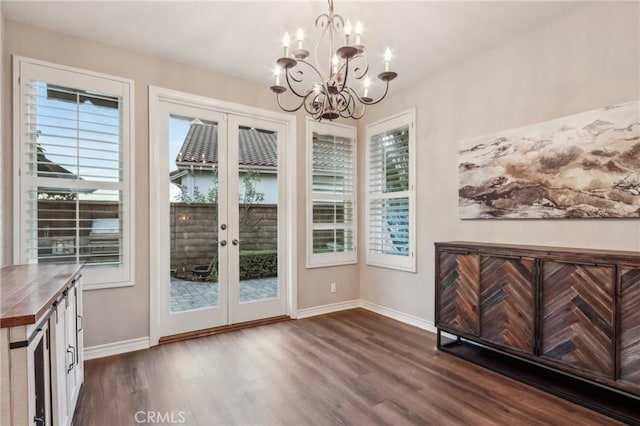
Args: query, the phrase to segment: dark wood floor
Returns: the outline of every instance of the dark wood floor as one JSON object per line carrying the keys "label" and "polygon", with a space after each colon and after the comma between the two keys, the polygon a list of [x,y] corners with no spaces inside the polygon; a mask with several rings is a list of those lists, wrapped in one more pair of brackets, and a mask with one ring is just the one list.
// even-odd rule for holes
{"label": "dark wood floor", "polygon": [[519,425],[548,424],[593,425],[617,424],[612,420],[596,413],[436,350],[435,335],[361,309],[269,325],[154,347],[148,350],[86,362],[86,377],[74,419],[74,425],[133,425],[150,415],[173,416],[174,421],[184,420],[187,425],[320,425],[348,424],[355,425],[391,424],[395,425],[494,424]]}

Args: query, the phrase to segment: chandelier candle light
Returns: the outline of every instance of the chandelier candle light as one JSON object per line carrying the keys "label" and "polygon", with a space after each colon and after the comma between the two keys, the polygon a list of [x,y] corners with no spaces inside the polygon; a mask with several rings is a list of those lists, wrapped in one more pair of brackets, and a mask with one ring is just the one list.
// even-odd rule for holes
{"label": "chandelier candle light", "polygon": [[[361,44],[362,24],[359,20],[354,27],[350,20],[344,21],[340,15],[334,13],[333,0],[329,0],[329,12],[318,16],[315,22],[316,28],[321,31],[314,53],[315,65],[308,60],[310,53],[303,48],[304,34],[302,27],[296,31],[297,48],[290,51],[291,39],[288,32],[283,37],[283,56],[276,61],[277,65],[274,70],[275,84],[269,88],[276,94],[278,104],[282,110],[293,113],[303,107],[310,116],[319,121],[323,119],[333,120],[340,117],[359,119],[364,115],[366,106],[376,104],[387,96],[390,81],[397,77],[397,73],[390,71],[391,51],[388,47],[384,54],[384,71],[377,76],[385,85],[384,92],[377,100],[369,96],[371,81],[368,75],[369,67],[365,54],[365,47]],[[318,60],[318,50],[326,35],[328,39],[329,52],[328,61],[328,71],[325,71]],[[286,108],[281,102],[280,95],[289,90],[300,99],[292,108]],[[335,50],[336,37],[341,31],[344,35],[344,45]],[[362,82],[362,96],[350,84],[358,81]],[[287,86],[281,85],[282,73]]]}

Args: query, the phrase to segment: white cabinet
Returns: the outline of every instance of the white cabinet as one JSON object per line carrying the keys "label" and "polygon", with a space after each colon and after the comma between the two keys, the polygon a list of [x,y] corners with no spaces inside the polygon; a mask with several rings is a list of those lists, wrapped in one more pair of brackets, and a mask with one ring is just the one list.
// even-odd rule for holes
{"label": "white cabinet", "polygon": [[54,424],[66,425],[71,423],[83,378],[82,341],[82,310],[81,283],[79,278],[76,284],[63,293],[63,297],[55,307],[55,312],[49,319],[52,336],[52,344],[53,352],[52,365],[57,366],[52,388],[57,390],[53,395],[53,414]]}
{"label": "white cabinet", "polygon": [[[69,265],[19,265],[2,268],[3,287],[12,298],[1,298],[0,325],[0,424],[20,426],[27,425],[70,425],[83,380],[82,289],[80,267]],[[20,288],[18,276],[30,284]],[[39,295],[43,300],[36,300]]]}
{"label": "white cabinet", "polygon": [[53,400],[52,414],[53,424],[65,425],[70,423],[69,405],[67,399],[67,364],[68,360],[67,351],[67,313],[64,298],[61,302],[57,302],[49,321],[51,340],[51,355],[52,377],[52,402]]}
{"label": "white cabinet", "polygon": [[3,329],[2,337],[3,341],[2,359],[8,361],[6,368],[2,373],[2,419],[1,425],[44,425],[48,424],[48,414],[50,410],[50,384],[48,330],[48,323],[46,322],[33,329],[29,344],[18,348],[5,350],[4,342],[14,339],[14,343],[22,341],[21,330],[15,329]]}
{"label": "white cabinet", "polygon": [[76,286],[69,290],[67,314],[67,352],[71,354],[71,362],[67,368],[67,399],[72,414],[77,402],[81,384],[83,381],[83,371],[81,359],[82,355],[82,347],[80,342],[82,333],[81,322],[82,320],[79,305],[81,301],[81,294],[78,289],[81,284],[79,281]]}

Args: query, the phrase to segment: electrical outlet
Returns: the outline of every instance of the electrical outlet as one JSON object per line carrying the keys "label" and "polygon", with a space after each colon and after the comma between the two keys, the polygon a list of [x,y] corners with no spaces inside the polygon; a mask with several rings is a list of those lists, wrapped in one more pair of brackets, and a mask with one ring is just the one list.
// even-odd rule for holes
{"label": "electrical outlet", "polygon": [[330,286],[330,291],[331,293],[335,293],[336,291],[336,283],[331,283]]}

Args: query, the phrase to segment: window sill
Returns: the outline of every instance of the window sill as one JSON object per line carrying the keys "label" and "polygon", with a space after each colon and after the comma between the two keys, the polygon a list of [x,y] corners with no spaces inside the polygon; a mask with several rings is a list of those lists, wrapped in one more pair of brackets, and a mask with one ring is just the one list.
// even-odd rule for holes
{"label": "window sill", "polygon": [[355,265],[359,262],[356,260],[349,259],[351,260],[339,261],[333,261],[324,263],[320,262],[315,262],[311,263],[307,262],[306,267],[306,269],[313,269],[331,267],[350,265]]}
{"label": "window sill", "polygon": [[415,265],[411,265],[407,266],[403,265],[393,265],[386,263],[381,263],[368,260],[365,265],[376,267],[400,271],[412,273],[417,273],[417,269]]}

